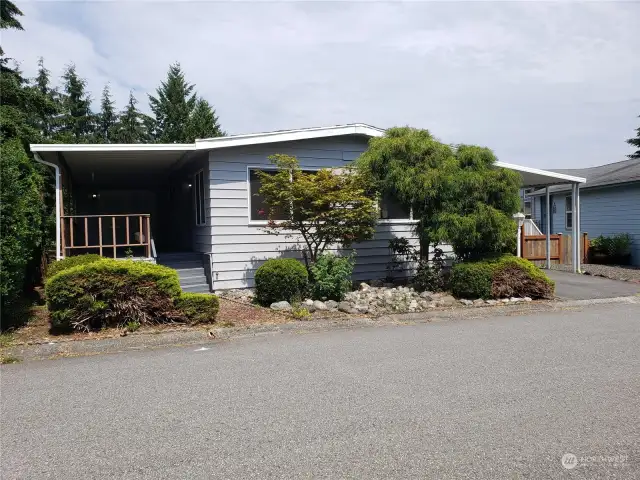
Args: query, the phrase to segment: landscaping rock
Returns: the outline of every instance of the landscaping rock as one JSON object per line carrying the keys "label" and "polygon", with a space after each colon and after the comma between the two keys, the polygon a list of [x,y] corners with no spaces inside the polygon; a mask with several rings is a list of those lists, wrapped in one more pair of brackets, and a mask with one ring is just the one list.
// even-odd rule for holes
{"label": "landscaping rock", "polygon": [[433,300],[432,293],[428,291],[423,291],[425,292],[420,293],[420,297],[428,301],[432,301]]}
{"label": "landscaping rock", "polygon": [[279,302],[275,302],[270,305],[270,308],[274,310],[285,311],[291,311],[292,307],[289,302],[285,301],[281,301]]}
{"label": "landscaping rock", "polygon": [[472,302],[472,304],[477,306],[480,305],[484,305],[485,301],[482,299],[477,299]]}
{"label": "landscaping rock", "polygon": [[338,308],[338,302],[337,302],[333,300],[328,300],[325,302],[325,306],[330,310],[334,310]]}
{"label": "landscaping rock", "polygon": [[363,282],[364,283],[360,283],[359,289],[362,291],[367,291],[371,288],[368,284]]}
{"label": "landscaping rock", "polygon": [[456,299],[453,296],[449,295],[445,295],[439,298],[438,298],[436,302],[437,306],[451,306],[456,303]]}
{"label": "landscaping rock", "polygon": [[524,301],[527,302],[531,302],[532,300],[532,298],[528,297],[524,297]]}
{"label": "landscaping rock", "polygon": [[358,313],[357,311],[351,303],[346,301],[341,301],[338,306],[338,310],[345,313],[353,314]]}
{"label": "landscaping rock", "polygon": [[466,306],[470,306],[473,305],[473,301],[466,299],[460,299],[460,303]]}
{"label": "landscaping rock", "polygon": [[497,305],[499,303],[498,300],[490,299],[485,302],[489,305]]}
{"label": "landscaping rock", "polygon": [[328,309],[327,305],[323,302],[319,300],[315,300],[313,303],[313,306],[319,311],[323,311]]}

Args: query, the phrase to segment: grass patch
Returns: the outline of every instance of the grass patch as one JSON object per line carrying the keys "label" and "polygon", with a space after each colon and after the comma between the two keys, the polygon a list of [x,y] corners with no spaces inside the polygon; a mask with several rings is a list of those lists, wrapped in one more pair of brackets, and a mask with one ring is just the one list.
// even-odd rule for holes
{"label": "grass patch", "polygon": [[9,332],[4,332],[0,334],[0,348],[11,346],[14,341],[14,337],[13,333]]}
{"label": "grass patch", "polygon": [[12,355],[0,355],[0,364],[11,364],[20,363],[21,359]]}
{"label": "grass patch", "polygon": [[124,326],[125,330],[132,333],[138,330],[141,326],[140,322],[136,321],[128,321]]}

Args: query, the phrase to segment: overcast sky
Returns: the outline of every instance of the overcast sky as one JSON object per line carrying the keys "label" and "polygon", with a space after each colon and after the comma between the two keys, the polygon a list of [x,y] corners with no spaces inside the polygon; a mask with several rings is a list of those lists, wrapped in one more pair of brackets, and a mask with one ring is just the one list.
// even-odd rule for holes
{"label": "overcast sky", "polygon": [[132,88],[146,111],[146,93],[154,90],[165,75],[169,64],[178,60],[200,94],[215,106],[223,128],[232,134],[360,122],[384,128],[400,124],[426,128],[448,143],[475,143],[491,147],[502,161],[546,168],[583,167],[623,160],[631,150],[625,142],[640,123],[640,2],[612,3],[483,2],[397,3],[319,2],[315,3],[237,2],[39,2],[14,0],[23,13],[24,32],[3,32],[2,44],[7,54],[19,60],[26,75],[35,75],[38,56],[44,56],[46,66],[58,78],[67,63],[74,61],[79,74],[87,79],[92,96],[97,99],[105,83],[109,81],[120,108]]}

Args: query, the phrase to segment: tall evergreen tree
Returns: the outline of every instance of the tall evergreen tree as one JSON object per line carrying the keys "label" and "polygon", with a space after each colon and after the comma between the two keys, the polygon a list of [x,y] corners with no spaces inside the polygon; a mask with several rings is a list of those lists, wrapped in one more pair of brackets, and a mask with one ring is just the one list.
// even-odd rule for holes
{"label": "tall evergreen tree", "polygon": [[64,85],[63,89],[64,93],[64,97],[62,103],[63,110],[60,120],[60,134],[59,139],[69,143],[82,143],[91,141],[94,128],[94,117],[91,111],[91,98],[86,91],[86,81],[77,75],[75,65],[71,64],[65,70],[63,75]]}
{"label": "tall evergreen tree", "polygon": [[44,140],[51,139],[53,132],[53,124],[55,120],[55,116],[59,113],[58,95],[56,90],[51,87],[50,83],[50,71],[44,65],[44,60],[41,56],[38,61],[38,72],[34,82],[33,88],[41,95],[44,100],[44,104],[35,117],[34,122],[41,134]]}
{"label": "tall evergreen tree", "polygon": [[[42,96],[29,86],[17,68],[11,68],[0,46],[0,90],[2,97],[0,104],[0,149],[2,153],[0,164],[0,302],[1,328],[9,317],[6,310],[20,293],[27,277],[27,267],[36,252],[42,238],[41,223],[42,202],[39,192],[42,180],[38,170],[25,151],[25,145],[39,139],[38,130],[28,123],[42,104]],[[18,18],[22,13],[11,1],[3,0],[0,3],[0,30],[9,28],[23,30]]]}
{"label": "tall evergreen tree", "polygon": [[628,139],[626,142],[636,148],[638,149],[633,153],[627,156],[631,159],[639,159],[640,157],[640,128],[636,128],[636,136],[637,137]]}
{"label": "tall evergreen tree", "polygon": [[103,90],[101,100],[101,110],[97,118],[96,139],[99,143],[113,143],[114,139],[114,130],[117,120],[117,116],[114,107],[115,103],[112,99],[108,83]]}
{"label": "tall evergreen tree", "polygon": [[116,143],[142,143],[150,141],[148,129],[149,120],[147,116],[138,111],[136,105],[138,103],[132,92],[130,92],[129,101],[125,109],[120,113],[118,122],[116,123],[114,138]]}
{"label": "tall evergreen tree", "polygon": [[225,136],[218,122],[218,118],[215,114],[215,111],[207,101],[201,98],[198,98],[187,125],[186,136],[191,142],[198,138],[208,138]]}
{"label": "tall evergreen tree", "polygon": [[156,90],[156,96],[149,95],[150,107],[155,117],[156,131],[156,140],[161,143],[186,143],[192,141],[187,134],[187,128],[192,113],[196,104],[196,95],[193,91],[195,86],[188,83],[178,62],[170,66],[167,77]]}

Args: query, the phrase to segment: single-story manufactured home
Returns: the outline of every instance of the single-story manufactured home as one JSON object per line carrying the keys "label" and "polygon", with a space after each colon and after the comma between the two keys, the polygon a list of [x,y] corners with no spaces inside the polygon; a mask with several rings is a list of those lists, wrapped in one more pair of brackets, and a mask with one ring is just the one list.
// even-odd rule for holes
{"label": "single-story manufactured home", "polygon": [[[628,233],[632,238],[631,252],[633,265],[640,265],[640,159],[629,159],[622,161],[589,168],[553,170],[558,173],[586,178],[586,183],[580,186],[579,222],[581,231],[587,233],[590,238]],[[570,184],[550,186],[550,226],[552,234],[570,234],[576,215]],[[540,228],[546,234],[546,221],[547,213],[544,190],[535,190],[530,193],[531,217]]]}
{"label": "single-story manufactured home", "polygon": [[[55,168],[57,193],[56,258],[88,252],[114,257],[136,257],[178,268],[184,290],[203,291],[252,287],[255,270],[268,258],[301,255],[299,239],[272,235],[264,232],[265,220],[257,213],[265,207],[258,193],[260,186],[256,171],[273,169],[268,157],[277,153],[295,155],[304,171],[343,167],[359,157],[366,149],[371,138],[384,135],[384,130],[363,123],[336,126],[280,131],[197,140],[191,144],[47,144],[30,145],[36,160]],[[389,239],[404,236],[415,241],[412,214],[389,198],[380,208],[380,221],[373,239],[356,246],[357,255],[354,279],[384,278],[390,260]],[[525,188],[585,181],[578,177],[499,162],[496,167],[520,171]]]}

